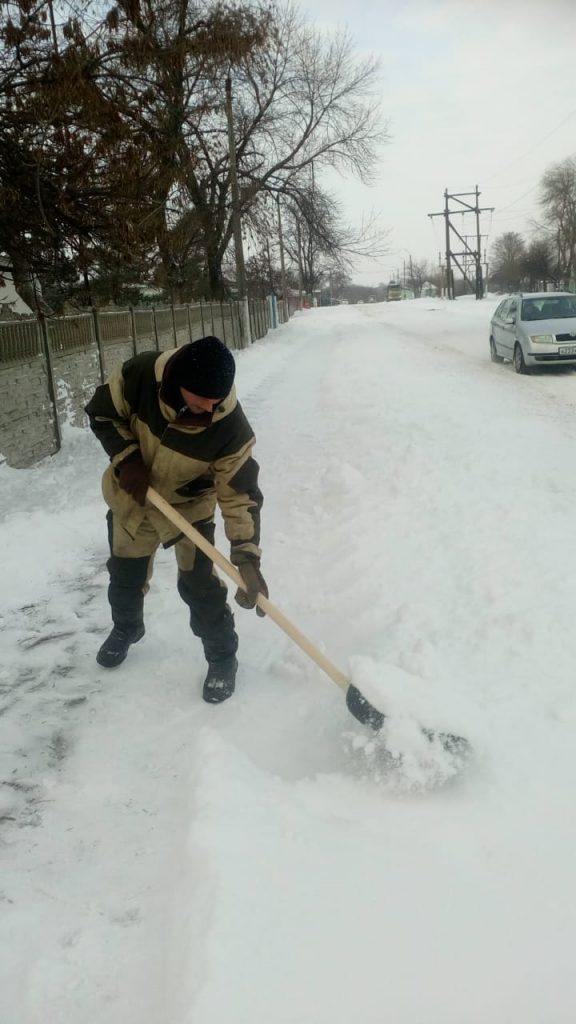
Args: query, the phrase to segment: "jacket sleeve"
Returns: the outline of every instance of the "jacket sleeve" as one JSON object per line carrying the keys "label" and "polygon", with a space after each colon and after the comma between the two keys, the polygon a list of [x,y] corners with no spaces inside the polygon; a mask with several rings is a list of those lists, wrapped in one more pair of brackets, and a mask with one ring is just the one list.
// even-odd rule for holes
{"label": "jacket sleeve", "polygon": [[251,454],[256,440],[253,436],[235,452],[227,454],[215,461],[212,466],[218,502],[224,519],[225,531],[231,546],[231,562],[237,566],[246,561],[260,558],[260,511],[263,501],[263,497],[258,485],[259,466]]}
{"label": "jacket sleeve", "polygon": [[138,441],[131,429],[130,422],[131,410],[124,393],[123,367],[112,373],[108,381],[97,388],[92,398],[85,408],[92,431],[101,443],[114,466],[118,465],[128,457],[138,452],[139,448]]}

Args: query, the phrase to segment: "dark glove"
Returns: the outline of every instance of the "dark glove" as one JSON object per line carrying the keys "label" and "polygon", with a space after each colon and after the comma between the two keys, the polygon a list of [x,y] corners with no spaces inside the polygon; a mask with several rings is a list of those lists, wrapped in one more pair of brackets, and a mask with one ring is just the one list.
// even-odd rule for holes
{"label": "dark glove", "polygon": [[116,471],[119,485],[128,494],[140,505],[144,506],[146,497],[146,493],[149,486],[149,470],[139,454],[122,462]]}
{"label": "dark glove", "polygon": [[268,598],[268,587],[260,571],[260,562],[256,558],[242,563],[237,567],[247,590],[238,589],[235,595],[236,602],[244,609],[251,609],[256,607],[257,616],[264,617],[265,613],[260,607],[256,606],[257,597],[261,594]]}

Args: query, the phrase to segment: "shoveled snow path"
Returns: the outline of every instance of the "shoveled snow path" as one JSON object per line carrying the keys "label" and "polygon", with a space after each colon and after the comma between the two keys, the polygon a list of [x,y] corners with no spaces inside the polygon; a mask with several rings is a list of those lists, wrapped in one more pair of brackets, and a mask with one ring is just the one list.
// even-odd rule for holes
{"label": "shoveled snow path", "polygon": [[[2,991],[19,1024],[223,1024],[348,1024],[352,1017],[374,1024],[479,1024],[572,1022],[576,1000],[571,958],[576,923],[571,891],[576,839],[572,810],[576,773],[573,621],[576,610],[573,458],[573,375],[522,379],[486,361],[486,323],[470,311],[419,303],[313,312],[239,358],[239,393],[257,432],[264,494],[263,565],[275,601],[343,668],[358,653],[381,661],[384,700],[387,662],[428,682],[431,706],[474,739],[478,756],[469,773],[443,792],[409,793],[370,776],[349,750],[346,733],[360,733],[334,686],[270,623],[238,611],[242,658],[237,696],[224,707],[208,708],[198,699],[203,664],[175,590],[172,553],[161,553],[148,603],[148,635],[120,672],[105,675],[93,663],[93,651],[106,627],[103,529],[96,481],[103,462],[88,436],[70,441],[76,456],[57,473],[9,474],[14,513],[36,477],[56,503],[52,513],[34,512],[39,540],[26,539],[37,556],[27,584],[40,599],[31,615],[39,633],[23,632],[18,613],[25,587],[2,607],[11,632],[1,643],[11,670],[22,673],[22,697],[9,712],[13,781],[36,788],[8,810],[25,828],[8,827],[2,873],[6,958]],[[7,573],[15,573],[24,533],[15,513],[1,524]],[[34,637],[68,630],[75,636],[25,648]],[[42,529],[50,543],[42,568]],[[83,526],[74,534],[70,506]],[[74,590],[79,565],[84,584]]]}

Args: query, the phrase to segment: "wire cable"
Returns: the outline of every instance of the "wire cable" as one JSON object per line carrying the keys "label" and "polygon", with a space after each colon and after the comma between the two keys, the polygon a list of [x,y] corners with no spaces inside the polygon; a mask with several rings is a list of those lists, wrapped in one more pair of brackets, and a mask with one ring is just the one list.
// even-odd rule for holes
{"label": "wire cable", "polygon": [[485,183],[489,185],[493,181],[495,177],[499,175],[504,171],[536,150],[557,131],[566,124],[568,120],[576,114],[576,107],[570,111],[568,115],[545,135],[526,151],[496,171],[494,176]]}

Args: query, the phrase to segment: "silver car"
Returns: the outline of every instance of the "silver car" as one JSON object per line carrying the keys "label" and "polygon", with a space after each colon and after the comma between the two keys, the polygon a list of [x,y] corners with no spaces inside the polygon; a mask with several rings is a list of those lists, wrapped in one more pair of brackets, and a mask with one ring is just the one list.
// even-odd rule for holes
{"label": "silver car", "polygon": [[576,295],[558,292],[542,293],[522,293],[509,296],[500,303],[491,321],[490,338],[490,350],[492,361],[499,363],[508,360],[512,362],[517,373],[526,374],[535,366],[548,365],[576,365]]}

